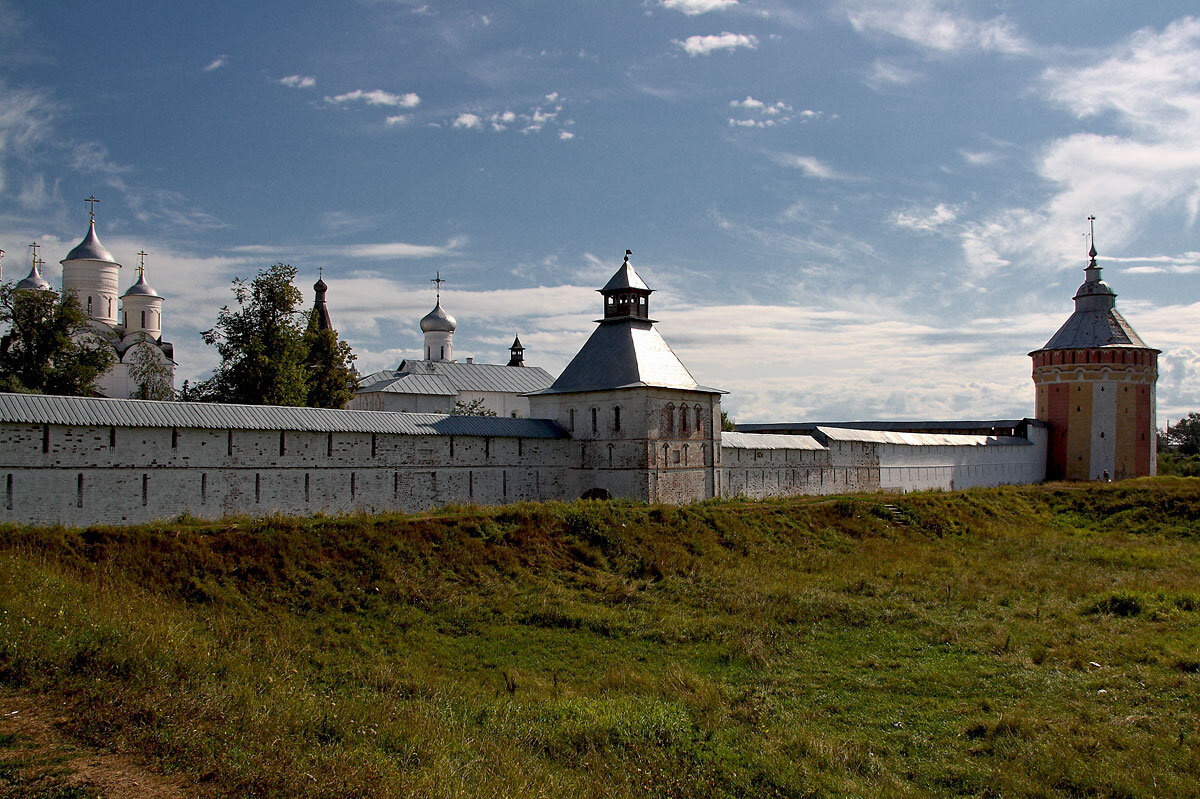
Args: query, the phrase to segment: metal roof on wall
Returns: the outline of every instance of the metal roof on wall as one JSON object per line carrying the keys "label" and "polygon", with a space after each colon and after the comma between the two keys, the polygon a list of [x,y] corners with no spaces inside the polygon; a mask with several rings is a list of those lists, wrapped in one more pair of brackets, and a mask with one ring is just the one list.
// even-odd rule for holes
{"label": "metal roof on wall", "polygon": [[736,432],[721,432],[721,446],[726,447],[748,449],[793,450],[824,450],[827,448],[811,436],[801,435],[772,434],[740,433]]}
{"label": "metal roof on wall", "polygon": [[[357,394],[389,390],[404,393],[425,393],[445,395],[448,389],[451,395],[464,391],[520,394],[534,392],[547,388],[554,382],[554,378],[542,367],[511,367],[506,365],[466,363],[447,361],[407,361],[402,364],[403,370],[383,370],[362,378]],[[401,386],[391,389],[385,388],[399,380],[407,380],[412,377],[432,379],[427,385],[434,389],[428,392],[416,391],[417,383],[411,384],[414,390]]]}
{"label": "metal roof on wall", "polygon": [[291,430],[313,432],[351,432],[411,435],[450,435],[548,439],[568,437],[566,431],[550,420],[534,419],[327,409],[318,408],[170,402],[0,393],[0,422],[40,424],[166,428],[170,427],[216,429],[265,430]]}
{"label": "metal roof on wall", "polygon": [[818,427],[817,432],[827,440],[843,442],[860,442],[881,443],[912,446],[1032,446],[1031,442],[1024,438],[1009,436],[997,436],[900,432],[876,430],[859,430],[835,427]]}

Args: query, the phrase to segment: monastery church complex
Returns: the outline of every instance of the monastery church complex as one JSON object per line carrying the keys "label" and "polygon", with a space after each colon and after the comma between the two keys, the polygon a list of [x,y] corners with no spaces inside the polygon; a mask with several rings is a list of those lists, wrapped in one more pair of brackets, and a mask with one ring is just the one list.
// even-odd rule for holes
{"label": "monastery church complex", "polygon": [[[1158,350],[1146,345],[1115,307],[1116,294],[1101,278],[1094,245],[1069,318],[1044,346],[1031,352],[1036,417],[1014,420],[747,424],[730,433],[721,431],[721,389],[698,384],[655,326],[649,289],[627,256],[600,290],[602,317],[587,341],[558,377],[524,363],[524,347],[514,339],[507,365],[460,362],[452,355],[456,320],[438,303],[419,323],[424,336],[423,356],[365,377],[347,410],[134,400],[129,368],[134,353],[149,354],[173,374],[173,346],[163,340],[164,299],[148,284],[143,263],[130,287],[120,294],[119,264],[99,241],[94,216],[84,239],[62,259],[62,291],[74,293],[93,323],[90,334],[112,346],[118,362],[98,383],[103,399],[0,393],[0,520],[44,524],[134,523],[170,517],[412,511],[453,503],[497,504],[529,500],[621,497],[650,502],[684,503],[716,497],[763,497],[879,490],[956,489],[1057,479],[1089,480],[1154,474],[1156,461],[1155,388]],[[50,291],[35,250],[31,273],[16,285],[16,291]],[[451,415],[458,403],[487,407],[496,417]],[[316,311],[329,324],[324,280],[316,283]]]}

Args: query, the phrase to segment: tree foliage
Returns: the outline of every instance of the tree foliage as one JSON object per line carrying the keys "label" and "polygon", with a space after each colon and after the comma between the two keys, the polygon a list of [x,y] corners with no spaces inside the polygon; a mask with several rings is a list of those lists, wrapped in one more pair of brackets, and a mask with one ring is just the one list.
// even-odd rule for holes
{"label": "tree foliage", "polygon": [[487,408],[483,398],[478,398],[469,402],[465,402],[461,400],[457,401],[451,411],[451,415],[497,417],[497,413]]}
{"label": "tree foliage", "polygon": [[[1200,412],[1191,412],[1184,418],[1179,420],[1176,424],[1168,426],[1160,438],[1160,448],[1173,448],[1179,453],[1185,455],[1195,455],[1200,454]],[[1163,447],[1164,442],[1168,447]]]}
{"label": "tree foliage", "polygon": [[96,396],[98,379],[110,369],[116,358],[112,348],[93,331],[89,318],[73,295],[63,295],[47,290],[18,290],[7,284],[0,287],[0,324],[7,325],[8,330],[0,340],[0,389],[7,391],[82,396]]}
{"label": "tree foliage", "polygon": [[276,264],[259,272],[253,280],[234,278],[233,287],[237,308],[223,307],[213,328],[202,333],[205,342],[217,348],[222,360],[212,378],[189,390],[189,399],[250,404],[343,407],[353,394],[356,383],[351,366],[354,356],[348,344],[339,340],[335,331],[320,331],[314,324],[304,325],[303,296],[293,283],[297,269],[285,264]]}
{"label": "tree foliage", "polygon": [[304,343],[307,353],[305,359],[307,386],[306,404],[310,407],[343,408],[353,396],[359,381],[351,365],[356,358],[348,343],[340,340],[336,331],[332,329],[320,329],[316,309],[310,315],[309,323],[304,336]]}
{"label": "tree foliage", "polygon": [[131,347],[131,351],[126,356],[130,379],[136,387],[135,398],[150,400],[171,400],[175,396],[172,387],[172,371],[160,354],[160,350],[151,344],[148,335],[142,334],[143,340]]}
{"label": "tree foliage", "polygon": [[736,426],[734,420],[725,412],[727,411],[721,410],[721,428],[722,432],[732,432],[736,431]]}

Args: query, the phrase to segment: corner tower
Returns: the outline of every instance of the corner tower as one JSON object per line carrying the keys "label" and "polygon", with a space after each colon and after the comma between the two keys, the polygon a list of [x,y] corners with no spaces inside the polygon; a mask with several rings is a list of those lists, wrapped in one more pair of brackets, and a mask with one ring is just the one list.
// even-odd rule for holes
{"label": "corner tower", "polygon": [[1101,277],[1093,239],[1084,280],[1074,295],[1075,311],[1043,347],[1030,353],[1036,396],[1036,418],[1049,424],[1050,436],[1046,479],[1088,480],[1102,479],[1106,474],[1114,479],[1151,475],[1156,473],[1156,411],[1157,349],[1147,346],[1115,307],[1116,294]]}
{"label": "corner tower", "polygon": [[720,495],[720,390],[699,385],[659,333],[648,315],[649,288],[634,269],[627,249],[624,263],[602,289],[603,317],[590,337],[551,387],[529,395],[531,417],[554,419],[572,436],[571,490],[583,498],[624,497],[642,501],[684,503]]}

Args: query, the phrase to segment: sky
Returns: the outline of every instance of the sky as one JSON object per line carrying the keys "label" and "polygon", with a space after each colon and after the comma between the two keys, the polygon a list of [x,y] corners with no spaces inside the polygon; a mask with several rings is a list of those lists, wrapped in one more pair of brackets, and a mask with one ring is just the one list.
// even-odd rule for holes
{"label": "sky", "polygon": [[1088,215],[1096,215],[1095,244],[1120,310],[1149,345],[1161,349],[1157,415],[1161,424],[1200,408],[1200,21],[1191,2],[1104,0],[1046,2],[674,0],[450,2],[393,0],[269,0],[193,3],[0,0],[0,238],[4,280],[19,280],[30,270],[29,242],[39,242],[47,279],[59,286],[61,258],[87,233],[89,195],[96,195],[97,234],[121,264],[121,291],[136,281],[137,251],[146,250],[147,281],[165,297],[164,336],[175,345],[178,384],[207,377],[218,357],[199,335],[233,299],[230,283],[280,261],[296,267],[307,303],[323,269],[333,321],[365,374],[421,354],[419,320],[434,304],[434,274],[443,277],[443,306],[458,319],[454,356],[504,364],[515,333],[526,347],[526,362],[559,373],[595,327],[602,287],[630,248],[660,330],[699,383],[728,390],[723,405],[737,422],[1015,418],[1034,415],[1029,353],[1043,345],[1067,318],[1086,262]]}

